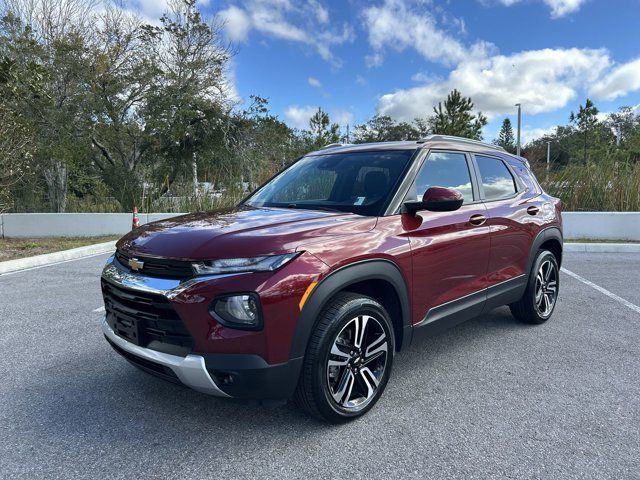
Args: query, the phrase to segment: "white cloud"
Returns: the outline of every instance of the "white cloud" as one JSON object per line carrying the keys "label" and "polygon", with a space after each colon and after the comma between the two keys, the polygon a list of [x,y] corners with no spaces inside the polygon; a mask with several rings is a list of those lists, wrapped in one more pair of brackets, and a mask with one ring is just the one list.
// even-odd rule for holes
{"label": "white cloud", "polygon": [[625,95],[633,91],[640,90],[640,58],[628,63],[618,66],[594,83],[590,91],[591,95],[598,99],[607,100],[612,100]]}
{"label": "white cloud", "polygon": [[168,10],[168,0],[136,0],[129,3],[128,7],[137,11],[146,19],[154,23],[157,23],[164,12]]}
{"label": "white cloud", "polygon": [[228,39],[235,42],[241,42],[246,41],[251,25],[251,20],[245,11],[235,6],[231,6],[226,9],[219,12],[218,15],[224,23],[224,30]]}
{"label": "white cloud", "polygon": [[322,24],[325,24],[329,22],[329,13],[327,8],[322,5],[319,1],[313,0],[309,0],[308,7],[312,14],[314,14],[318,22]]}
{"label": "white cloud", "polygon": [[226,22],[225,33],[228,38],[233,41],[242,41],[246,40],[251,30],[257,30],[263,34],[277,39],[302,43],[315,49],[322,58],[335,66],[340,66],[340,61],[333,56],[332,47],[351,41],[355,38],[353,30],[347,23],[340,26],[326,26],[329,22],[329,10],[317,0],[306,0],[293,2],[289,0],[246,0],[240,5],[233,5],[219,12],[219,17]]}
{"label": "white cloud", "polygon": [[382,62],[384,48],[392,48],[398,51],[402,51],[407,48],[413,48],[427,60],[442,63],[446,65],[454,65],[471,55],[482,55],[493,49],[492,44],[481,42],[468,48],[450,34],[438,27],[436,19],[433,14],[429,11],[430,3],[424,0],[386,0],[379,6],[370,6],[363,11],[364,24],[367,30],[369,43],[375,52],[366,58],[368,67],[379,66]]}
{"label": "white cloud", "polygon": [[[308,129],[309,125],[309,119],[317,112],[318,108],[317,106],[303,106],[293,105],[285,109],[284,115],[290,126],[301,129]],[[341,126],[348,124],[352,124],[354,117],[352,112],[345,109],[334,109],[329,112],[330,121],[333,123],[337,123]]]}
{"label": "white cloud", "polygon": [[296,105],[292,105],[285,110],[284,115],[289,124],[293,127],[303,129],[308,128],[309,124],[309,120],[313,114],[317,111],[318,107],[312,106],[305,106],[301,107]]}
{"label": "white cloud", "polygon": [[330,118],[333,123],[337,123],[341,126],[344,126],[348,124],[353,124],[354,114],[350,111],[342,109],[334,110],[330,113]]}
{"label": "white cloud", "polygon": [[309,77],[308,80],[308,84],[313,87],[317,88],[321,88],[322,87],[322,83],[317,79],[313,77]]}
{"label": "white cloud", "polygon": [[[551,14],[552,18],[559,18],[571,13],[578,11],[582,5],[587,1],[585,0],[544,0],[544,2],[551,10]],[[498,0],[499,3],[505,6],[511,6],[521,2],[523,0]],[[481,3],[487,3],[486,0]]]}
{"label": "white cloud", "polygon": [[411,80],[415,82],[422,83],[432,83],[437,81],[441,81],[441,78],[433,74],[422,72],[417,72],[411,76]]}
{"label": "white cloud", "polygon": [[586,0],[544,0],[547,5],[551,8],[551,13],[553,18],[559,18],[573,12],[577,11]]}
{"label": "white cloud", "polygon": [[[124,0],[121,2],[112,2],[114,6],[126,11],[134,12],[140,16],[145,23],[156,25],[160,25],[160,17],[165,13],[170,10],[171,0]],[[200,7],[210,4],[210,0],[197,0],[197,6]],[[109,2],[98,2],[98,8],[104,8]]]}
{"label": "white cloud", "polygon": [[362,86],[364,86],[368,84],[368,82],[366,78],[364,76],[360,75],[356,75],[355,81],[357,85]]}
{"label": "white cloud", "polygon": [[384,58],[382,54],[378,53],[372,53],[374,54],[366,55],[365,58],[365,63],[369,68],[378,67],[382,65],[384,61]]}
{"label": "white cloud", "polygon": [[473,57],[461,61],[450,73],[447,79],[384,95],[379,99],[378,112],[402,120],[409,120],[431,114],[433,106],[445,98],[452,89],[457,88],[463,95],[471,97],[476,107],[490,117],[514,111],[514,103],[522,103],[527,114],[533,114],[551,111],[564,107],[576,96],[578,89],[584,88],[596,80],[610,65],[609,55],[605,50],[575,49],[548,49],[527,51],[507,56]]}
{"label": "white cloud", "polygon": [[[540,127],[534,128],[527,126],[523,126],[521,133],[521,140],[523,145],[547,135],[555,134],[557,128],[556,126],[544,127]],[[516,135],[516,132],[514,128],[514,135]]]}

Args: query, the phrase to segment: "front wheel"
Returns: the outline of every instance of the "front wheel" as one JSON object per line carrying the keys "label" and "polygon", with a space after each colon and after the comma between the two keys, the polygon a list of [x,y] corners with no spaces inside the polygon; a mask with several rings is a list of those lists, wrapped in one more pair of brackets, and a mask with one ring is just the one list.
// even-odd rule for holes
{"label": "front wheel", "polygon": [[553,312],[557,301],[559,290],[559,268],[557,260],[554,254],[547,250],[539,250],[533,265],[525,292],[522,298],[517,302],[510,305],[511,313],[518,319],[526,323],[539,324],[546,322],[551,316]]}
{"label": "front wheel", "polygon": [[351,293],[340,293],[330,303],[321,314],[308,346],[296,397],[299,404],[312,415],[329,422],[336,423],[359,417],[373,407],[385,389],[391,370],[395,345],[391,321],[385,308],[372,298]]}

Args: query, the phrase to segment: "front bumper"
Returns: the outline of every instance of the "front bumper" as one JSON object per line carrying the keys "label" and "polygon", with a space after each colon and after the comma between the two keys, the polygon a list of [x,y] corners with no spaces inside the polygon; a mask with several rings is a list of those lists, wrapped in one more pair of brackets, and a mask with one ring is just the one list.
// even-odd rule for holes
{"label": "front bumper", "polygon": [[[181,383],[195,390],[208,394],[221,397],[229,397],[229,395],[222,391],[212,379],[207,370],[204,358],[198,355],[190,354],[185,357],[176,356],[135,345],[117,336],[104,319],[102,325],[102,330],[109,343],[116,347],[116,351],[133,363],[152,373],[161,373],[163,370],[155,370],[154,366],[159,366],[170,369]],[[130,355],[123,355],[122,351],[123,351]],[[135,361],[142,358],[142,362]]]}
{"label": "front bumper", "polygon": [[[302,367],[303,357],[297,358],[282,364],[269,365],[261,358],[255,355],[223,354],[190,354],[184,357],[169,354],[138,346],[116,335],[104,319],[101,327],[107,340],[116,351],[131,363],[145,371],[170,381],[177,382],[203,393],[219,397],[268,400],[288,399],[293,396]],[[219,385],[213,378],[220,378],[225,385]]]}
{"label": "front bumper", "polygon": [[[262,355],[258,355],[254,344],[248,341],[245,352],[214,353],[202,348],[185,354],[174,351],[160,351],[150,344],[138,345],[115,333],[105,317],[101,325],[104,335],[114,350],[134,365],[149,373],[167,380],[183,384],[195,390],[218,397],[277,400],[291,398],[295,391],[302,366],[303,357],[290,358],[280,363],[267,363]],[[245,274],[228,274],[196,278],[184,281],[157,278],[126,272],[111,256],[102,273],[102,280],[127,291],[158,295],[173,301],[182,294],[197,296],[199,285],[212,280],[228,280],[232,277],[239,277]],[[220,335],[219,342],[239,341],[244,337]],[[180,315],[184,319],[192,319],[184,308]],[[191,322],[191,327],[204,328],[200,322]],[[198,305],[189,303],[177,303],[176,307]],[[196,331],[195,338],[202,338],[203,331]],[[250,337],[255,336],[255,332],[243,332]],[[136,312],[129,311],[129,315],[137,315]]]}

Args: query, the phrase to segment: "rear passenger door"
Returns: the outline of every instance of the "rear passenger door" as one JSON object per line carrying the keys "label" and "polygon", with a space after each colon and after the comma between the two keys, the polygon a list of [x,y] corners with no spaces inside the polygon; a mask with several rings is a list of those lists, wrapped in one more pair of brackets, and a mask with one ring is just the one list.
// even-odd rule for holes
{"label": "rear passenger door", "polygon": [[490,250],[487,277],[488,290],[486,310],[518,299],[526,282],[526,270],[530,249],[537,230],[533,217],[539,214],[540,208],[533,199],[537,196],[537,192],[531,190],[519,179],[510,165],[503,159],[497,156],[474,154],[474,158],[480,195],[487,209],[487,224],[490,230]]}

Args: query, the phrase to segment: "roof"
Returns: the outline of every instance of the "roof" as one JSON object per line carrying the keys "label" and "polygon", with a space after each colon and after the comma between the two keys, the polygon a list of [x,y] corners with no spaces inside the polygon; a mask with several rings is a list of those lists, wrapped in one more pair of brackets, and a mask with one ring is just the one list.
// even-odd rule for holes
{"label": "roof", "polygon": [[477,153],[485,153],[500,154],[500,156],[508,157],[526,163],[526,159],[510,154],[501,147],[496,145],[490,144],[475,140],[460,137],[441,135],[429,135],[419,140],[379,142],[356,144],[342,144],[338,143],[330,144],[317,151],[310,153],[310,155],[316,155],[386,150],[437,149],[443,149],[462,150]]}

